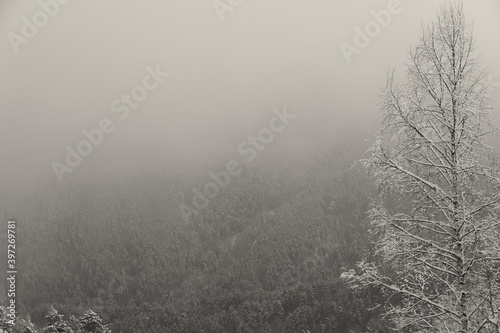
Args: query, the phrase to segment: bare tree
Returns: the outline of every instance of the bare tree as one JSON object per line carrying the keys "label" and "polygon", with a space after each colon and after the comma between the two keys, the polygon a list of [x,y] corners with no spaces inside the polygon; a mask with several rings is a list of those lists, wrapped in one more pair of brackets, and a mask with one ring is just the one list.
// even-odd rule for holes
{"label": "bare tree", "polygon": [[482,70],[476,50],[472,26],[465,19],[461,2],[441,7],[436,21],[422,28],[418,43],[410,52],[407,68],[407,81],[398,83],[393,72],[389,73],[386,87],[381,95],[383,126],[368,158],[362,161],[374,178],[381,192],[397,198],[392,205],[384,204],[384,195],[378,198],[369,214],[378,254],[383,262],[382,267],[390,274],[383,274],[380,266],[374,263],[360,262],[356,270],[345,272],[343,276],[353,288],[380,287],[398,297],[398,302],[391,302],[387,313],[393,319],[398,331],[423,332],[500,332],[499,312],[500,304],[500,223],[498,217],[500,180],[494,150],[486,144],[487,136],[497,131],[489,119],[491,87],[486,83],[486,72]]}

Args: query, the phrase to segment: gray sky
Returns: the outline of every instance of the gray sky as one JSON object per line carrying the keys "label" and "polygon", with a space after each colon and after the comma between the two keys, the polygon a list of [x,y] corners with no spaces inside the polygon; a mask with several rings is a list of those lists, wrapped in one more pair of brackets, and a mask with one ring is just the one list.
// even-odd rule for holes
{"label": "gray sky", "polygon": [[[345,134],[370,135],[376,127],[377,103],[376,93],[384,84],[386,67],[402,65],[422,21],[434,19],[441,0],[400,0],[402,9],[380,33],[348,63],[338,45],[342,42],[353,44],[355,26],[363,28],[373,19],[369,12],[386,9],[390,1],[276,0],[244,1],[221,19],[210,0],[190,1],[73,0],[59,9],[27,44],[21,44],[16,55],[7,35],[12,32],[20,35],[24,16],[31,20],[41,9],[36,1],[0,0],[0,92],[0,153],[2,157],[0,176],[0,192],[37,187],[39,180],[49,178],[55,187],[59,183],[50,164],[54,161],[64,162],[66,145],[75,147],[84,137],[80,131],[96,128],[102,118],[111,118],[117,129],[105,136],[103,142],[67,178],[86,171],[94,165],[121,165],[140,164],[142,160],[131,153],[122,157],[122,152],[139,150],[143,153],[165,157],[176,156],[202,160],[208,156],[228,161],[240,142],[267,124],[274,108],[286,106],[298,118],[276,143],[288,140],[299,148],[306,134],[330,133],[330,138],[338,138]],[[495,75],[494,80],[500,82],[500,48],[498,42],[500,4],[498,0],[464,0],[465,13],[474,22],[485,64]],[[143,82],[147,66],[157,67],[171,74],[123,121],[111,109],[111,102]]]}

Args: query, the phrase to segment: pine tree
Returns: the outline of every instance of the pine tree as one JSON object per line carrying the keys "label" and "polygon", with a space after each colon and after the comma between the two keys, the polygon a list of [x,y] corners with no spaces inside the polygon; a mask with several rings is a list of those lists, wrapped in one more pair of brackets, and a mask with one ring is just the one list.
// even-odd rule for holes
{"label": "pine tree", "polygon": [[82,332],[95,333],[111,333],[111,331],[107,326],[102,323],[102,319],[92,310],[88,309],[90,310],[86,311],[80,319],[81,327]]}
{"label": "pine tree", "polygon": [[26,320],[22,319],[23,327],[22,333],[37,333],[37,331],[34,324],[31,320],[30,316],[28,316]]}
{"label": "pine tree", "polygon": [[0,306],[0,333],[4,333],[2,332],[8,333],[12,333],[12,325],[8,323],[7,314],[7,313],[6,309],[2,306]]}
{"label": "pine tree", "polygon": [[46,321],[47,321],[47,325],[43,330],[44,333],[59,333],[72,332],[72,330],[71,329],[63,318],[63,315],[60,315],[56,309],[52,306],[51,308],[45,317]]}

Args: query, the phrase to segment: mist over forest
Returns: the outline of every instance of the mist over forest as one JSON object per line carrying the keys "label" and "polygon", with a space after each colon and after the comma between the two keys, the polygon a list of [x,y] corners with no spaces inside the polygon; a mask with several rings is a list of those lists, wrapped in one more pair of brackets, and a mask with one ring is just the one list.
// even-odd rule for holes
{"label": "mist over forest", "polygon": [[[500,3],[494,0],[453,0],[266,1],[209,0],[200,2],[41,0],[37,2],[0,2],[0,78],[0,227],[0,256],[4,259],[0,297],[0,332],[284,332],[288,333],[345,332],[500,332],[500,274],[498,240],[499,165],[490,148],[500,149],[499,133],[485,129],[500,124],[500,50],[498,42]],[[14,258],[8,251],[13,238],[16,246]],[[474,52],[467,52],[469,39],[474,41]],[[424,30],[433,24],[443,29]]]}

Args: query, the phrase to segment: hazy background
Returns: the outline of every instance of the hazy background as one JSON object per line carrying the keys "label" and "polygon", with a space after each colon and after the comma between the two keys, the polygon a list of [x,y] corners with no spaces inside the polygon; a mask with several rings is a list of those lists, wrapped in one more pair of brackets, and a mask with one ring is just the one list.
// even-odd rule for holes
{"label": "hazy background", "polygon": [[[0,121],[0,193],[5,205],[34,191],[54,190],[61,186],[51,167],[53,161],[64,163],[66,145],[73,147],[84,138],[80,131],[96,128],[101,118],[110,117],[116,125],[116,131],[104,137],[104,142],[70,174],[64,174],[64,179],[110,173],[125,175],[147,169],[154,165],[165,167],[171,158],[187,165],[210,161],[223,164],[237,155],[238,144],[268,124],[272,108],[285,106],[298,117],[273,143],[273,147],[303,154],[316,147],[371,137],[377,128],[377,92],[384,86],[386,67],[398,67],[405,61],[410,44],[415,43],[420,23],[434,18],[441,2],[433,0],[401,0],[402,13],[393,17],[391,24],[348,64],[339,47],[340,42],[353,43],[355,25],[362,28],[371,20],[370,11],[386,9],[388,1],[276,0],[245,1],[221,21],[209,0],[189,1],[74,0],[60,8],[60,12],[26,45],[21,45],[19,54],[15,54],[7,38],[9,32],[20,34],[23,16],[30,18],[41,9],[35,1],[0,0]],[[464,0],[465,14],[474,22],[485,64],[495,75],[495,81],[500,81],[500,49],[498,41],[500,4],[498,0]],[[142,82],[148,65],[154,68],[157,64],[171,75],[123,122],[110,109],[111,102]],[[498,118],[500,88],[497,88],[495,114]]]}

